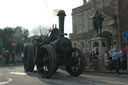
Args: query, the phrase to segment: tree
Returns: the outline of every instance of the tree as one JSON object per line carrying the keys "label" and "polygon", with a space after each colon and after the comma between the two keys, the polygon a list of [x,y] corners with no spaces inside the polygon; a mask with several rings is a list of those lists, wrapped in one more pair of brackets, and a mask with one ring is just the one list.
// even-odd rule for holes
{"label": "tree", "polygon": [[29,31],[26,29],[19,26],[17,26],[14,30],[14,35],[13,33],[14,39],[12,40],[17,42],[16,51],[19,53],[23,52],[24,48],[24,42],[25,44],[28,39]]}
{"label": "tree", "polygon": [[11,44],[13,36],[13,32],[14,33],[12,28],[11,27],[7,27],[3,29],[2,35],[3,47],[7,49],[11,49]]}
{"label": "tree", "polygon": [[0,29],[0,39],[2,42],[2,47],[6,49],[7,50],[11,50],[15,48],[13,47],[11,46],[13,45],[11,45],[13,41],[16,41],[17,44],[16,49],[17,53],[19,53],[23,52],[24,48],[24,44],[28,39],[29,31],[26,29],[19,26],[15,27],[17,28],[7,27],[6,27],[2,29]]}
{"label": "tree", "polygon": [[35,35],[39,35],[40,37],[40,35],[47,36],[49,32],[50,28],[51,27],[46,26],[42,26],[40,25],[36,27],[37,28],[32,29],[32,33]]}
{"label": "tree", "polygon": [[27,29],[23,29],[23,35],[24,41],[27,41],[28,40],[29,32]]}

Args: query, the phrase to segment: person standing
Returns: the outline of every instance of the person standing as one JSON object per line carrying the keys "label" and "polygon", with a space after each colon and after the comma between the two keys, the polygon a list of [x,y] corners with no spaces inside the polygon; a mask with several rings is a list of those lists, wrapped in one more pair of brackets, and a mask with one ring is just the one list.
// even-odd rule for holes
{"label": "person standing", "polygon": [[112,59],[112,63],[114,66],[114,70],[115,68],[116,73],[119,73],[118,63],[119,53],[117,48],[116,47],[114,53],[113,51]]}
{"label": "person standing", "polygon": [[21,53],[22,63],[24,63],[24,55],[25,54]]}
{"label": "person standing", "polygon": [[15,64],[15,51],[13,50],[11,54],[12,60],[11,58],[11,63],[14,64]]}
{"label": "person standing", "polygon": [[120,48],[119,53],[119,59],[120,65],[120,69],[123,69],[123,60],[124,62],[123,55],[122,48]]}
{"label": "person standing", "polygon": [[112,56],[115,49],[114,49],[112,45],[111,44],[110,49],[108,53],[109,55],[109,59],[112,60]]}
{"label": "person standing", "polygon": [[104,55],[104,63],[105,69],[107,69],[109,64],[109,62],[108,51],[106,51]]}
{"label": "person standing", "polygon": [[7,55],[5,49],[3,47],[2,52],[2,64],[5,64],[6,62],[6,57]]}
{"label": "person standing", "polygon": [[124,46],[123,49],[123,69],[126,70],[126,65],[127,67],[126,63],[127,64],[126,60],[127,62],[126,50]]}
{"label": "person standing", "polygon": [[1,54],[0,56],[0,65],[1,63]]}
{"label": "person standing", "polygon": [[7,52],[6,60],[6,64],[9,64],[10,62],[9,63],[10,59],[10,55],[9,50],[5,51]]}
{"label": "person standing", "polygon": [[113,65],[112,60],[113,52],[115,51],[115,47],[114,49],[112,45],[111,44],[110,49],[108,52],[109,58],[109,70],[112,70],[113,69]]}
{"label": "person standing", "polygon": [[93,59],[94,70],[99,70],[98,59],[99,51],[98,53],[98,48],[95,48],[93,52],[94,60]]}
{"label": "person standing", "polygon": [[94,57],[92,51],[89,56],[90,56],[90,67],[92,68],[93,67],[93,63]]}

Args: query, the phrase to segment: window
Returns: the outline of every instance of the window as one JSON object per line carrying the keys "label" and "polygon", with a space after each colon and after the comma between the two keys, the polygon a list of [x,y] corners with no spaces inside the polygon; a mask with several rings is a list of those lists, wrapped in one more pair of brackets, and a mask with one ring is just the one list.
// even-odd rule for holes
{"label": "window", "polygon": [[93,42],[93,47],[95,47],[99,46],[99,43],[97,42]]}
{"label": "window", "polygon": [[84,48],[84,42],[81,42],[81,48]]}
{"label": "window", "polygon": [[104,47],[106,47],[106,44],[103,40],[102,45]]}
{"label": "window", "polygon": [[89,11],[91,12],[88,12],[88,30],[92,30],[93,28],[93,21],[92,16],[94,16],[94,15],[93,11]]}
{"label": "window", "polygon": [[78,33],[82,33],[85,32],[86,28],[85,30],[85,17],[84,16],[86,15],[82,14],[78,16],[78,31],[77,29]]}
{"label": "window", "polygon": [[112,0],[104,0],[104,4],[106,7],[110,5],[110,1]]}
{"label": "window", "polygon": [[103,0],[97,0],[98,5],[97,3],[98,7],[98,8],[102,8],[103,6],[103,2],[102,4]]}
{"label": "window", "polygon": [[77,44],[75,43],[73,43],[73,47],[77,47]]}

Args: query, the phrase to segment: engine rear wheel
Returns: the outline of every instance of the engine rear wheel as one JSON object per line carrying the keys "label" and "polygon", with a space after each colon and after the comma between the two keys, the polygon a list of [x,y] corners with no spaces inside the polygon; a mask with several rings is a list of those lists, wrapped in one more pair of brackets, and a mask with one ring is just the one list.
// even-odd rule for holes
{"label": "engine rear wheel", "polygon": [[50,45],[45,45],[41,47],[41,50],[40,57],[37,64],[37,69],[40,75],[45,78],[51,77],[51,76],[55,71],[57,61],[56,60],[56,54],[54,48]]}
{"label": "engine rear wheel", "polygon": [[69,74],[73,76],[78,76],[84,71],[85,65],[85,61],[84,56],[82,51],[76,48],[73,48],[69,51],[68,56],[70,56],[71,63],[68,65],[66,65],[66,69]]}
{"label": "engine rear wheel", "polygon": [[32,72],[34,69],[34,56],[33,52],[34,54],[32,46],[28,45],[25,47],[24,56],[24,70],[27,72]]}

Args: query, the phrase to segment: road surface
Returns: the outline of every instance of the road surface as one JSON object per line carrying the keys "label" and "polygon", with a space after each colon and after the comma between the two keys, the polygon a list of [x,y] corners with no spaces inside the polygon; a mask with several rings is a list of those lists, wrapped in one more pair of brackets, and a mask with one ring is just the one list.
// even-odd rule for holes
{"label": "road surface", "polygon": [[37,71],[25,73],[23,67],[23,65],[20,65],[16,66],[12,66],[0,67],[0,85],[128,85],[128,77],[121,78],[121,77],[116,76],[118,74],[115,74],[115,76],[114,77],[110,76],[93,75],[89,74],[82,74],[82,75],[78,77],[74,77],[70,76],[67,72],[64,71],[59,69],[58,71],[57,69],[57,72],[53,74],[53,76],[49,79],[45,79],[41,78],[39,74],[38,75]]}

